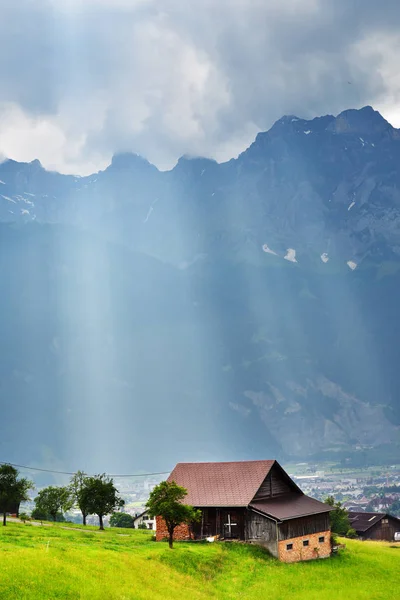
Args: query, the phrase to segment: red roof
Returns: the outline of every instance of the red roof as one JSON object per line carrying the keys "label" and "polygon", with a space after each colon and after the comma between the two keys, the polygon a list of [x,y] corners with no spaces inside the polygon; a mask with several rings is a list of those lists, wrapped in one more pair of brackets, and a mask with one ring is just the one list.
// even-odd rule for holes
{"label": "red roof", "polygon": [[275,462],[274,460],[261,460],[257,461],[225,462],[189,463],[178,463],[170,475],[167,481],[174,481],[188,490],[188,494],[185,498],[184,502],[195,507],[244,507],[249,505]]}

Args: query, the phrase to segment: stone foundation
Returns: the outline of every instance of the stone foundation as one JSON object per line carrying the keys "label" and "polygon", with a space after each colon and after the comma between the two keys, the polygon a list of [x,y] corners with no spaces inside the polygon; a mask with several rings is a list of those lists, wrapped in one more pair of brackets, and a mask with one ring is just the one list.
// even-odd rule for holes
{"label": "stone foundation", "polygon": [[[191,539],[191,535],[187,524],[182,524],[175,528],[174,533],[173,539],[176,541],[185,541]],[[157,516],[156,519],[156,541],[160,541],[164,539],[169,537],[168,531],[165,522],[161,517]]]}
{"label": "stone foundation", "polygon": [[[331,533],[328,529],[328,531],[321,532],[285,540],[278,543],[278,558],[283,562],[289,563],[328,557],[331,555],[331,548],[330,539]],[[292,544],[292,549],[286,549],[289,544]],[[308,545],[304,546],[304,541],[308,541]],[[323,542],[318,540],[323,537],[324,538]]]}

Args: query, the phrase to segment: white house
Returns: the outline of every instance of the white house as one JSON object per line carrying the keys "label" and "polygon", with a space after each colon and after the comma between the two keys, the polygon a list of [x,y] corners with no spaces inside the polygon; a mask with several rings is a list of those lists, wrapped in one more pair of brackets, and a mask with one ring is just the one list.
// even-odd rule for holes
{"label": "white house", "polygon": [[155,532],[156,528],[156,519],[149,516],[147,511],[146,511],[141,514],[135,517],[133,522],[134,528],[138,529],[140,524],[145,524],[147,529],[154,530]]}

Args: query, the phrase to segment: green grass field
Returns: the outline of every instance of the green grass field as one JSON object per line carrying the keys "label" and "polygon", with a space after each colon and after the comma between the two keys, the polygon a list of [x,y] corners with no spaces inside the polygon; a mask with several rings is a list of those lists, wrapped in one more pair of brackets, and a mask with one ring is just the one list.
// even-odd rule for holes
{"label": "green grass field", "polygon": [[60,525],[38,526],[10,523],[5,527],[0,527],[0,600],[34,600],[77,599],[100,600],[185,599],[314,600],[392,600],[400,598],[400,544],[371,543],[346,540],[347,548],[331,559],[291,565],[283,564],[272,558],[260,548],[238,543],[177,543],[172,551],[166,544],[153,542],[149,532],[138,530],[109,529],[100,533],[94,528],[63,529]]}

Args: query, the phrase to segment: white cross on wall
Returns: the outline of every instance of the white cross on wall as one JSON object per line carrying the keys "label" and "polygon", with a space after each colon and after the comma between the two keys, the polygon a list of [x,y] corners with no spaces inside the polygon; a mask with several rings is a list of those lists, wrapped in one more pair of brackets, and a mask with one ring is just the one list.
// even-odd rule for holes
{"label": "white cross on wall", "polygon": [[226,523],[225,524],[226,527],[228,527],[228,532],[230,533],[232,532],[231,529],[232,526],[236,526],[238,524],[231,522],[231,518],[229,512],[227,518],[228,522]]}

